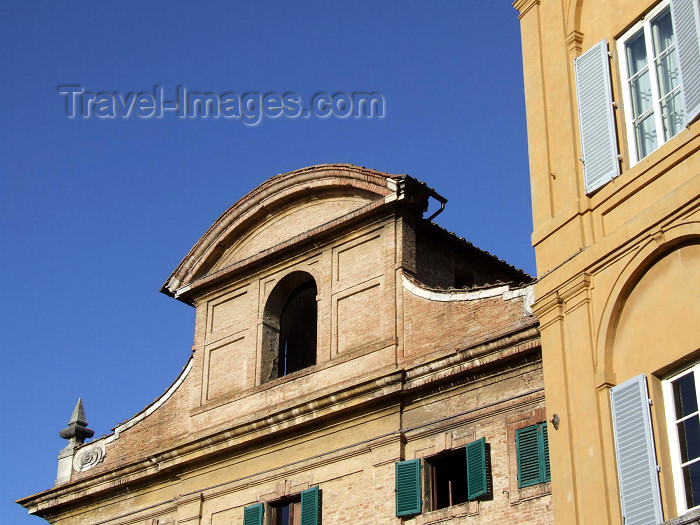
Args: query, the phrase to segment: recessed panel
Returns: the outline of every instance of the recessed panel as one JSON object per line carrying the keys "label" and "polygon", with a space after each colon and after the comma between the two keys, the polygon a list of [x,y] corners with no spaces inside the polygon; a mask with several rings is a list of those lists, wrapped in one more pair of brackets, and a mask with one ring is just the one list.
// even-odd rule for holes
{"label": "recessed panel", "polygon": [[245,328],[247,301],[247,295],[245,292],[228,299],[217,303],[212,306],[211,310],[210,333],[226,331],[235,332]]}
{"label": "recessed panel", "polygon": [[361,290],[337,300],[337,352],[341,353],[350,350],[354,350],[378,341],[383,338],[382,321],[382,316],[378,315],[381,311],[381,292],[382,288],[379,284]]}
{"label": "recessed panel", "polygon": [[210,350],[208,355],[207,394],[207,400],[235,392],[241,390],[244,383],[245,375],[245,360],[243,354],[243,345],[244,339],[239,339]]}
{"label": "recessed panel", "polygon": [[381,247],[381,238],[378,233],[373,236],[363,240],[353,246],[339,250],[337,260],[337,280],[344,285],[349,285],[360,282],[372,277],[379,276],[382,272]]}

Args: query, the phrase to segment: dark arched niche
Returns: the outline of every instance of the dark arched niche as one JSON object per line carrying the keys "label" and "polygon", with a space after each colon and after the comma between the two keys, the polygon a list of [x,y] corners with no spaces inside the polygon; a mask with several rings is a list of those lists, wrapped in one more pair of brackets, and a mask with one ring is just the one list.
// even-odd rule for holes
{"label": "dark arched niche", "polygon": [[281,377],[316,364],[317,322],[317,284],[309,273],[297,271],[285,276],[273,289],[266,303],[263,318],[263,329],[261,375],[261,383]]}

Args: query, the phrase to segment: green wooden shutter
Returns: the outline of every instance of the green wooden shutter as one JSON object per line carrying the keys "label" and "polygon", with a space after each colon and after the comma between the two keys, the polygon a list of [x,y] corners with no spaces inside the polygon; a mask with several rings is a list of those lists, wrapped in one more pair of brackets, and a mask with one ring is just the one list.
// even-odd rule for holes
{"label": "green wooden shutter", "polygon": [[318,485],[307,490],[304,490],[301,494],[301,520],[300,518],[301,525],[318,525],[319,521],[319,490]]}
{"label": "green wooden shutter", "polygon": [[475,499],[488,493],[487,478],[486,455],[486,447],[485,437],[466,445],[466,458],[468,497],[469,501]]}
{"label": "green wooden shutter", "polygon": [[243,525],[263,525],[264,507],[264,503],[258,503],[253,505],[245,507],[244,512],[244,516]]}
{"label": "green wooden shutter", "polygon": [[420,514],[422,510],[421,479],[421,468],[420,459],[414,459],[396,463],[395,473],[396,516],[399,517]]}
{"label": "green wooden shutter", "polygon": [[550,462],[548,448],[548,438],[547,423],[545,422],[539,425],[540,429],[539,438],[541,465],[541,477],[543,482],[551,481]]}
{"label": "green wooden shutter", "polygon": [[516,431],[516,444],[518,471],[518,485],[522,488],[540,483],[540,459],[539,448],[540,450],[538,435],[538,425],[533,425]]}

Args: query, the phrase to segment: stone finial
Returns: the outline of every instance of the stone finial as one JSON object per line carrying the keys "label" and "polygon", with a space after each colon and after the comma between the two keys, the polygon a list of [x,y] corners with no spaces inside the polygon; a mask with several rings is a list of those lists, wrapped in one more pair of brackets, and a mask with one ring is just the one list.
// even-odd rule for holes
{"label": "stone finial", "polygon": [[92,437],[94,435],[94,431],[87,428],[87,422],[81,397],[79,399],[74,409],[70,420],[67,427],[59,432],[60,437],[68,440],[72,440],[74,444],[82,444],[86,438]]}
{"label": "stone finial", "polygon": [[79,398],[67,426],[59,432],[59,436],[69,441],[65,448],[60,451],[58,458],[58,471],[56,484],[69,482],[71,478],[73,457],[77,446],[83,444],[86,438],[91,438],[95,432],[87,427],[87,422],[81,397]]}

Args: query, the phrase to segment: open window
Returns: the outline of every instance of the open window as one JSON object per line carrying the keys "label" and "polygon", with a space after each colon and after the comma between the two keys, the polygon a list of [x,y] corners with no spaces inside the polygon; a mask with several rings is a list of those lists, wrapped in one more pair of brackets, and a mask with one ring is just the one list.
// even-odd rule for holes
{"label": "open window", "polygon": [[270,506],[270,525],[301,525],[301,496],[299,495],[288,500],[280,502]]}
{"label": "open window", "polygon": [[261,383],[285,376],[316,364],[317,320],[317,286],[312,276],[304,272],[293,272],[285,277],[275,286],[266,303],[263,319],[263,330],[261,374]]}
{"label": "open window", "polygon": [[673,470],[673,476],[676,494],[677,509],[680,513],[700,505],[700,401],[700,363],[671,376],[663,382],[666,411],[667,426]]}
{"label": "open window", "polygon": [[423,507],[422,480],[426,483],[426,510],[433,511],[489,496],[492,492],[490,476],[489,444],[482,438],[462,447],[427,458],[421,463],[421,458],[396,463],[396,517],[408,517],[422,513]]}
{"label": "open window", "polygon": [[258,503],[245,507],[243,518],[243,525],[319,525],[321,512],[321,492],[317,485],[296,495],[287,497],[268,504]]}
{"label": "open window", "polygon": [[426,460],[426,468],[429,481],[430,510],[437,510],[468,501],[467,500],[466,452],[465,448],[454,449]]}
{"label": "open window", "polygon": [[669,2],[664,1],[630,29],[618,42],[618,53],[623,84],[623,94],[628,140],[632,162],[636,163],[681,131],[684,125],[684,113],[679,61],[675,34]]}
{"label": "open window", "polygon": [[[628,140],[630,165],[634,165],[680,132],[700,115],[700,8],[697,0],[663,0],[617,40],[617,57],[622,85],[623,110]],[[583,170],[587,195],[606,184],[620,173],[610,72],[610,59],[607,41],[602,40],[574,60]]]}

